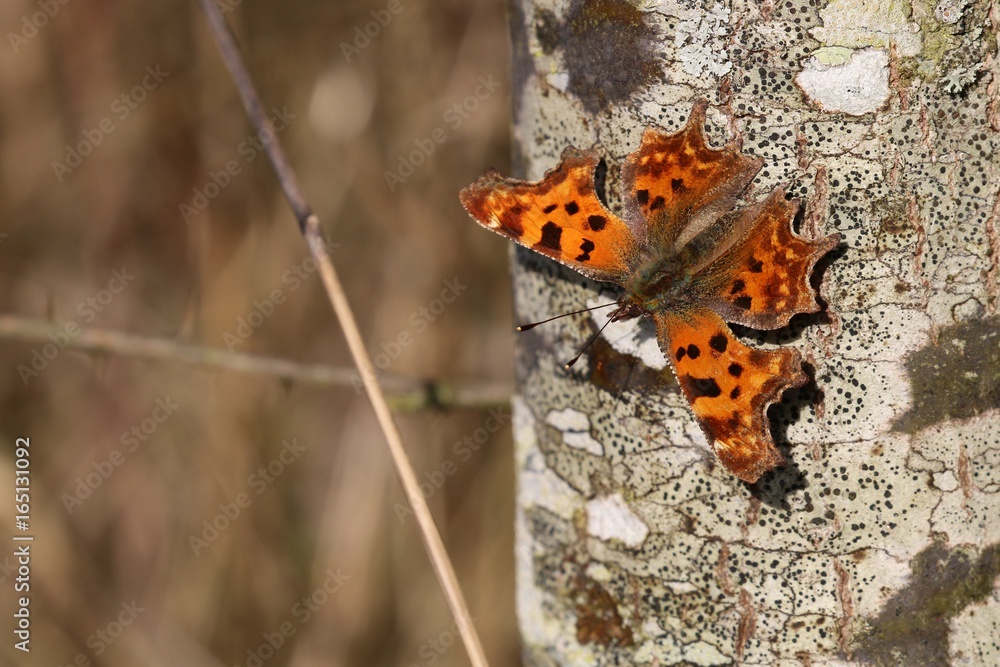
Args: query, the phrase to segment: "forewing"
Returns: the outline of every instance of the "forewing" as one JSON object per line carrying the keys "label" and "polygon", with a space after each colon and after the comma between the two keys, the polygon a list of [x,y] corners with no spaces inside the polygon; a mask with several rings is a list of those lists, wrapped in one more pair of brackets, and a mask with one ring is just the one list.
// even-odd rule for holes
{"label": "forewing", "polygon": [[474,219],[485,227],[538,252],[561,262],[594,279],[624,283],[629,271],[637,262],[638,244],[631,231],[622,220],[605,208],[597,196],[594,184],[594,170],[600,158],[592,151],[584,151],[568,148],[563,154],[561,162],[540,181],[532,182],[504,177],[492,169],[460,192],[460,200]]}
{"label": "forewing", "polygon": [[670,362],[682,390],[718,458],[727,469],[747,482],[755,482],[765,472],[781,464],[784,458],[774,446],[766,413],[768,406],[779,400],[786,389],[803,385],[807,382],[798,351],[791,348],[761,350],[743,345],[716,313],[705,308],[681,314],[658,312],[653,315],[661,349]]}
{"label": "forewing", "polygon": [[669,135],[659,128],[651,127],[645,131],[639,149],[628,156],[623,166],[622,177],[626,221],[635,229],[646,229],[648,243],[655,250],[665,252],[682,247],[721,215],[732,209],[738,197],[762,167],[763,160],[742,155],[733,143],[718,150],[708,147],[703,132],[707,100],[701,99],[695,102],[684,129]]}

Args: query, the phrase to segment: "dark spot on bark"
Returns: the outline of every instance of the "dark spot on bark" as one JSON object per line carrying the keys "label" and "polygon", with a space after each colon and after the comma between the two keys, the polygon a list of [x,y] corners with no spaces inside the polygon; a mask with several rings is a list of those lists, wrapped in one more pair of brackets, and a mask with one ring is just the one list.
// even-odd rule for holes
{"label": "dark spot on bark", "polygon": [[674,192],[683,192],[687,189],[684,183],[682,178],[675,178],[671,180],[671,187]]}
{"label": "dark spot on bark", "polygon": [[686,354],[686,348],[682,346],[683,347],[678,347],[676,354],[676,358],[678,362],[679,361],[683,359]]}
{"label": "dark spot on bark", "polygon": [[608,168],[606,160],[601,158],[595,168],[594,175],[594,186],[596,194],[598,198],[605,208],[609,208],[606,194],[607,176]]}
{"label": "dark spot on bark", "polygon": [[910,565],[911,575],[906,586],[884,603],[878,616],[866,619],[869,630],[858,642],[853,656],[868,665],[952,665],[952,658],[949,654],[950,620],[971,606],[989,598],[1000,573],[1000,545],[994,544],[979,551],[970,547],[949,548],[938,540],[912,558]]}
{"label": "dark spot on bark", "polygon": [[649,210],[652,211],[658,210],[663,208],[665,204],[665,199],[661,196],[656,196],[649,206]]}
{"label": "dark spot on bark", "polygon": [[700,355],[700,350],[695,344],[690,344],[687,349],[688,356],[692,359],[697,359]]}
{"label": "dark spot on bark", "polygon": [[763,269],[763,263],[760,259],[753,258],[750,263],[748,268],[751,272],[756,273],[761,273]]}
{"label": "dark spot on bark", "polygon": [[721,390],[716,381],[711,378],[696,378],[689,375],[686,375],[682,384],[687,387],[693,399],[704,397],[715,398],[721,394]]}
{"label": "dark spot on bark", "polygon": [[631,0],[572,0],[565,14],[566,20],[558,29],[558,41],[548,40],[541,45],[557,43],[562,49],[564,62],[569,75],[568,91],[579,98],[588,113],[595,114],[609,106],[623,104],[634,94],[663,79],[662,60],[657,48],[658,33],[655,24],[657,14],[641,12]]}
{"label": "dark spot on bark", "polygon": [[594,231],[599,231],[603,229],[607,224],[607,220],[604,216],[598,215],[590,215],[587,220],[589,228]]}
{"label": "dark spot on bark", "polygon": [[743,371],[743,367],[737,363],[731,363],[728,368],[728,373],[734,377],[740,377]]}
{"label": "dark spot on bark", "polygon": [[893,430],[912,433],[945,420],[969,418],[1000,407],[1000,318],[995,316],[954,325],[941,330],[937,341],[911,354],[905,363],[911,386],[912,407],[895,422]]}
{"label": "dark spot on bark", "polygon": [[550,55],[554,52],[558,45],[560,40],[560,26],[557,17],[552,11],[543,9],[536,13],[535,27],[536,37],[543,51],[546,55]]}
{"label": "dark spot on bark", "polygon": [[637,201],[641,206],[645,206],[647,204],[649,196],[648,189],[637,190],[636,195]]}
{"label": "dark spot on bark", "polygon": [[579,206],[575,201],[571,201],[564,206],[566,213],[572,216],[576,214],[579,210]]}
{"label": "dark spot on bark", "polygon": [[618,610],[618,604],[610,593],[597,582],[582,574],[577,576],[577,582],[574,588],[577,640],[581,644],[592,643],[607,646],[631,646],[634,642],[633,633],[621,616]]}
{"label": "dark spot on bark", "polygon": [[[510,79],[513,115],[516,122],[520,117],[523,91],[526,83],[535,71],[535,62],[532,50],[529,30],[531,22],[525,15],[520,4],[514,3],[508,3],[507,21],[511,42],[511,68]],[[525,161],[520,142],[514,141],[512,148],[514,153],[511,164],[515,174],[523,174]],[[547,12],[554,18],[553,12]]]}
{"label": "dark spot on bark", "polygon": [[561,251],[561,237],[563,228],[548,220],[542,228],[542,237],[536,245],[556,251]]}
{"label": "dark spot on bark", "polygon": [[730,398],[734,400],[738,398],[740,395],[741,391],[739,386],[736,386],[730,393]]}
{"label": "dark spot on bark", "polygon": [[710,347],[717,352],[722,353],[726,351],[728,344],[728,338],[722,333],[718,333],[711,338],[709,342]]}
{"label": "dark spot on bark", "polygon": [[551,204],[543,208],[543,213],[548,214],[555,210],[558,206],[557,204]]}
{"label": "dark spot on bark", "polygon": [[752,304],[752,297],[748,296],[741,296],[736,298],[734,302],[735,305],[745,310],[749,310]]}
{"label": "dark spot on bark", "polygon": [[[642,387],[655,392],[666,391],[678,393],[679,386],[676,376],[668,369],[655,370],[642,364],[622,363],[624,356],[614,349],[603,337],[599,337],[588,349],[588,357],[593,361],[589,365],[589,381],[613,395],[617,395],[625,387],[635,389]],[[517,363],[519,372],[527,372],[538,367],[540,355],[536,350],[519,357]],[[543,259],[538,253],[522,246],[517,247],[524,250],[523,256],[533,255],[537,262]],[[665,350],[668,357],[672,360],[674,356],[674,349]],[[567,268],[567,275],[572,270]]]}
{"label": "dark spot on bark", "polygon": [[577,261],[582,262],[589,261],[591,258],[589,253],[595,248],[595,244],[590,239],[584,239],[580,246],[581,254],[575,258]]}
{"label": "dark spot on bark", "polygon": [[744,280],[735,280],[732,286],[731,294],[735,295],[743,291],[746,286]]}

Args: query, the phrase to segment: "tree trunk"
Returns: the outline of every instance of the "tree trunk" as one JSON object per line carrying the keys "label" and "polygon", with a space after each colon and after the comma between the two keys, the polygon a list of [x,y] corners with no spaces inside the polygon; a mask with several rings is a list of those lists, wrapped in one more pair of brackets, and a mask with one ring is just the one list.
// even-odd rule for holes
{"label": "tree trunk", "polygon": [[[741,330],[751,346],[789,345],[801,351],[814,381],[770,410],[772,434],[789,463],[749,486],[718,465],[657,348],[652,323],[634,319],[601,336],[569,372],[561,368],[605,320],[606,310],[564,319],[518,335],[516,418],[518,611],[527,665],[1000,665],[1000,330],[1000,217],[998,7],[996,2],[945,0],[939,3],[851,3],[577,0],[550,2],[511,0],[516,171],[534,180],[554,166],[566,145],[598,148],[608,167],[599,171],[611,209],[619,210],[619,166],[649,123],[679,130],[698,96],[710,100],[706,132],[716,148],[733,139],[766,163],[747,196],[754,201],[780,183],[806,202],[800,232],[813,238],[840,231],[845,243],[816,270],[827,309],[770,335]],[[616,299],[618,292],[520,248],[512,260],[518,322],[528,322]]]}

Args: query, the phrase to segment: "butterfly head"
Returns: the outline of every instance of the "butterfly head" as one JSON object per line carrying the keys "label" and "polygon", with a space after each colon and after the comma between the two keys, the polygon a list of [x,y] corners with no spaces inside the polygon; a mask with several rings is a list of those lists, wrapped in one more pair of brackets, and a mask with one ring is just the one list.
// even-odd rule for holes
{"label": "butterfly head", "polygon": [[621,298],[617,303],[617,307],[613,312],[609,314],[609,321],[614,322],[632,319],[644,315],[648,315],[650,311],[642,306],[633,295],[628,295]]}

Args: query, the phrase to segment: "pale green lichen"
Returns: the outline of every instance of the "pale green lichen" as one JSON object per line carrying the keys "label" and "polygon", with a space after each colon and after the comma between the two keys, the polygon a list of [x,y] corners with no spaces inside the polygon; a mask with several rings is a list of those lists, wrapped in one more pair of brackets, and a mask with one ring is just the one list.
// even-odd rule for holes
{"label": "pale green lichen", "polygon": [[847,56],[842,49],[872,47],[889,51],[891,47],[900,61],[900,70],[904,84],[912,76],[938,84],[950,95],[960,95],[974,83],[983,71],[982,33],[986,8],[965,0],[943,0],[935,5],[918,3],[920,11],[913,11],[910,2],[880,2],[873,0],[833,0],[819,12],[824,25],[812,29],[811,34],[825,46],[813,52],[816,62],[832,65],[842,64]]}
{"label": "pale green lichen", "polygon": [[686,72],[691,76],[700,77],[703,73],[717,77],[725,75],[732,69],[725,46],[725,39],[729,33],[729,9],[721,4],[706,10],[699,16],[683,20],[677,24],[674,41],[678,56]]}
{"label": "pale green lichen", "polygon": [[900,56],[915,56],[921,52],[921,38],[919,26],[911,20],[912,14],[910,2],[899,0],[888,2],[877,0],[833,0],[819,11],[823,25],[811,31],[815,38],[827,45],[857,48],[874,47],[888,50],[892,43]]}
{"label": "pale green lichen", "polygon": [[811,55],[821,64],[832,67],[845,64],[850,61],[855,50],[850,48],[839,46],[831,46],[818,49]]}

